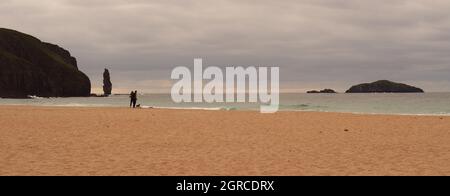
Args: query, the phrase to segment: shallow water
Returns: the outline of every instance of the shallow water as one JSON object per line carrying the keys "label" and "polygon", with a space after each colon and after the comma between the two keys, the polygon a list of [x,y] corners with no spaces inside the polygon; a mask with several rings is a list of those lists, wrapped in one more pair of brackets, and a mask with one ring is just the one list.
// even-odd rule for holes
{"label": "shallow water", "polygon": [[[334,112],[342,112],[372,114],[402,114],[425,115],[450,115],[450,93],[396,94],[387,93],[371,94],[316,94],[294,93],[285,93],[280,95],[280,111],[311,111]],[[109,97],[87,97],[65,98],[45,98],[23,99],[0,99],[0,105],[23,105],[46,106],[60,106],[93,107],[129,107],[129,99],[127,95],[114,95]],[[260,104],[252,103],[174,103],[169,94],[146,94],[139,96],[138,104],[149,107],[180,109],[198,109],[221,110],[259,110]]]}

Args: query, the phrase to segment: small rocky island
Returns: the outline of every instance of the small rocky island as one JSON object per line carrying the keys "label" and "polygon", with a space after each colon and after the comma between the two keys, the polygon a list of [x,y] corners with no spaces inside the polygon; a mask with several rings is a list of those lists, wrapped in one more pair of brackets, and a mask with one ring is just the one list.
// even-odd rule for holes
{"label": "small rocky island", "polygon": [[65,97],[86,96],[90,96],[91,84],[89,78],[78,69],[76,59],[66,50],[56,45],[40,41],[39,39],[23,33],[8,29],[0,28],[0,97],[7,98],[26,98],[31,95],[42,97]]}
{"label": "small rocky island", "polygon": [[323,93],[327,93],[331,94],[334,93],[338,93],[332,89],[323,89],[325,90],[321,90],[319,91],[315,90],[307,91],[308,94],[312,94]]}
{"label": "small rocky island", "polygon": [[406,84],[391,82],[393,81],[384,80],[380,80],[372,83],[365,83],[353,86],[348,90],[347,89],[346,93],[425,93],[422,89],[412,86]]}

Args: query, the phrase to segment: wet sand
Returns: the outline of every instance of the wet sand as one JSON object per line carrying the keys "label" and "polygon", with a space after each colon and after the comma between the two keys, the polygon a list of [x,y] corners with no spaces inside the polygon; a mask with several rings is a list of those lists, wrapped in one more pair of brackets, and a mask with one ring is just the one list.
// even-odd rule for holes
{"label": "wet sand", "polygon": [[108,108],[44,107],[18,106],[0,106],[0,175],[450,175],[450,117],[428,116],[360,115],[352,114],[308,112],[279,112],[275,114],[263,114],[247,111],[214,111]]}

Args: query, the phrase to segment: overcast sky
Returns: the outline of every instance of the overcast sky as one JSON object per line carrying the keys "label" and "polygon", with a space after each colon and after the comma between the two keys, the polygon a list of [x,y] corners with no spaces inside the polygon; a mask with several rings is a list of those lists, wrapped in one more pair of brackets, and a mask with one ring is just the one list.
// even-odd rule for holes
{"label": "overcast sky", "polygon": [[204,60],[204,66],[280,66],[281,88],[287,91],[301,91],[319,88],[333,88],[339,91],[344,91],[354,84],[382,79],[386,79],[415,85],[429,91],[450,91],[450,1],[445,0],[241,0],[40,0],[0,0],[0,26],[17,30],[34,36],[44,41],[55,43],[69,50],[78,60],[80,69],[90,77],[95,92],[102,86],[102,73],[105,66],[111,70],[114,92],[125,92],[132,88],[148,92],[169,92],[171,87],[170,72],[176,66],[193,66],[193,59],[201,56]]}

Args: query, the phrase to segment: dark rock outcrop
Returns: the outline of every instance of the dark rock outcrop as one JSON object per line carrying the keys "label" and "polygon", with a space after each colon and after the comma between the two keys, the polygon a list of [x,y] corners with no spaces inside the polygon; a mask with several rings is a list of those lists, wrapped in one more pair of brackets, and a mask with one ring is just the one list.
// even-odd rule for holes
{"label": "dark rock outcrop", "polygon": [[337,92],[332,89],[323,89],[325,90],[318,91],[316,90],[308,91],[306,92],[310,94],[321,93],[335,93]]}
{"label": "dark rock outcrop", "polygon": [[112,84],[110,80],[110,74],[108,69],[105,69],[103,75],[103,87],[104,95],[107,96],[111,95],[112,88]]}
{"label": "dark rock outcrop", "polygon": [[48,43],[42,42],[37,38],[12,30],[0,28],[0,97],[17,98],[24,98],[29,95],[33,95],[43,97],[60,97],[83,96],[89,96],[91,87],[90,80],[85,74],[78,70],[76,59],[70,55],[68,51],[56,45]]}
{"label": "dark rock outcrop", "polygon": [[371,83],[366,83],[353,86],[348,90],[347,89],[346,93],[421,93],[425,92],[422,89],[412,86],[400,83],[396,83],[391,81],[385,80],[382,80]]}

